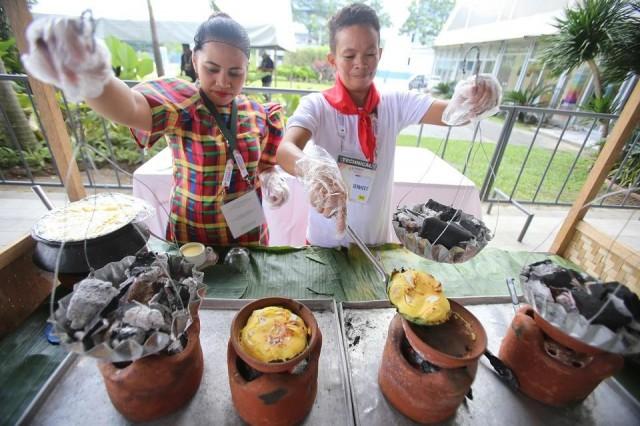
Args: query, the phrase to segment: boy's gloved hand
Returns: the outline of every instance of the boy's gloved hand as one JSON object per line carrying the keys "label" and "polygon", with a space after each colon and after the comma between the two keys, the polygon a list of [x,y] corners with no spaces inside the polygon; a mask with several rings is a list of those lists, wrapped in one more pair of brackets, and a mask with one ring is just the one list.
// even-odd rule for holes
{"label": "boy's gloved hand", "polygon": [[55,18],[49,17],[36,20],[29,25],[26,35],[29,46],[29,53],[22,56],[22,62],[29,73],[39,80],[59,87],[71,101],[76,101],[98,97],[110,79],[112,72],[109,51],[102,41],[94,38],[93,33],[94,24],[92,20],[81,18]]}
{"label": "boy's gloved hand", "polygon": [[273,167],[263,171],[259,174],[259,178],[263,197],[268,203],[274,207],[279,207],[287,201],[289,197],[289,187],[285,179],[284,173],[277,167]]}
{"label": "boy's gloved hand", "polygon": [[499,111],[499,107],[502,96],[502,88],[496,78],[488,74],[483,74],[478,76],[477,81],[475,76],[471,76],[457,84],[451,100],[443,113],[442,120],[445,123],[452,126],[462,125],[470,121],[478,121],[495,114]]}
{"label": "boy's gloved hand", "polygon": [[296,162],[296,172],[302,181],[309,195],[311,204],[319,213],[328,218],[335,216],[337,233],[340,236],[344,235],[346,228],[346,216],[347,190],[336,162],[327,151],[317,145],[313,146],[306,150],[306,155]]}

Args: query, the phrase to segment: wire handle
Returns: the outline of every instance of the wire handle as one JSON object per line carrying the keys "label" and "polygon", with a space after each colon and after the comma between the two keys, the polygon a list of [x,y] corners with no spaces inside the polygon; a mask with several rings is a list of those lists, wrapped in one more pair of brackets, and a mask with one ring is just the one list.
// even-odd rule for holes
{"label": "wire handle", "polygon": [[462,65],[462,74],[464,79],[466,75],[466,70],[467,58],[471,51],[475,49],[476,51],[476,58],[473,72],[475,75],[475,82],[477,85],[480,68],[480,49],[476,44],[468,49],[463,58]]}

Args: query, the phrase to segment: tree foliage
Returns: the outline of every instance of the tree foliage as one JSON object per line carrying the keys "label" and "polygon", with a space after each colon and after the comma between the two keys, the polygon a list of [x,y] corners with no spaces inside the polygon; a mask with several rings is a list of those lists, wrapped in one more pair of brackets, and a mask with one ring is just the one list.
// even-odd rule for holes
{"label": "tree foliage", "polygon": [[[556,18],[555,26],[559,32],[549,38],[549,43],[543,53],[543,58],[551,68],[554,73],[559,74],[569,72],[586,63],[593,72],[596,95],[601,97],[603,84],[601,71],[597,64],[600,59],[611,65],[623,65],[615,71],[608,74],[619,78],[631,70],[624,62],[620,64],[613,52],[634,44],[633,40],[638,38],[638,18],[633,16],[634,9],[628,0],[584,0],[579,2],[572,8],[565,9],[565,16],[561,18]],[[630,52],[632,61],[638,62],[637,56],[640,52]]]}
{"label": "tree foliage", "polygon": [[606,54],[602,57],[603,76],[606,81],[611,81],[616,82],[623,81],[629,71],[630,71],[640,76],[640,0],[637,0],[631,3],[631,7],[634,12],[628,19],[610,29],[610,34],[611,42]]}
{"label": "tree foliage", "polygon": [[455,4],[455,0],[413,0],[409,9],[409,15],[399,31],[400,34],[410,35],[414,41],[424,45],[430,44],[440,31],[451,12]]}
{"label": "tree foliage", "polygon": [[[351,2],[343,0],[322,0],[318,1],[310,0],[292,0],[293,21],[303,24],[307,30],[313,43],[319,45],[325,45],[329,43],[329,38],[328,23],[331,17],[339,10]],[[361,0],[361,2],[368,5],[376,11],[382,28],[391,27],[391,16],[385,11],[381,0]]]}

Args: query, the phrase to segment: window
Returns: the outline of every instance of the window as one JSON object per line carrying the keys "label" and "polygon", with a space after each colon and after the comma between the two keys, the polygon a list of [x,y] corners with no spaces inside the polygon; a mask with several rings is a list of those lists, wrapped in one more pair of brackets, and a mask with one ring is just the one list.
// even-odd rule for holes
{"label": "window", "polygon": [[466,27],[466,23],[469,10],[468,11],[469,5],[462,5],[457,11],[450,24],[447,30],[454,30],[461,29]]}
{"label": "window", "polygon": [[517,0],[511,17],[511,19],[514,19],[526,17],[542,13],[546,13],[564,9],[568,6],[568,0],[538,0],[534,1],[526,0]]}

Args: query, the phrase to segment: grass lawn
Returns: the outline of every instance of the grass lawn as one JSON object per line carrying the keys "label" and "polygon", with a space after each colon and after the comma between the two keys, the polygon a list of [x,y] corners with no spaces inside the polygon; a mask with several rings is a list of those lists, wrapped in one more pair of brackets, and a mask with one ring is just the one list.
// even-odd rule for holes
{"label": "grass lawn", "polygon": [[[328,83],[308,82],[296,81],[290,81],[283,79],[278,79],[275,86],[272,84],[271,88],[280,89],[291,89],[312,90],[321,91],[330,88],[332,85]],[[261,80],[257,80],[252,82],[247,82],[247,86],[254,87],[261,87]]]}
{"label": "grass lawn", "polygon": [[[544,174],[552,154],[552,150],[534,147],[530,154],[514,195],[515,199],[519,201],[531,201]],[[557,196],[576,157],[576,153],[564,152],[557,152],[552,162],[536,199],[539,202],[555,202]],[[504,156],[497,173],[496,186],[509,195],[514,188],[519,173],[524,161],[528,147],[524,146],[515,146],[508,145],[506,149]],[[496,145],[492,143],[482,143],[476,142],[471,153],[468,166],[465,174],[478,186],[482,185]],[[572,203],[575,199],[583,184],[593,163],[594,158],[583,154],[578,161],[566,186],[562,192],[559,202]],[[470,147],[470,141],[456,140],[449,140],[447,145],[444,160],[462,172]],[[443,151],[444,139],[423,137],[421,141],[421,147],[429,149],[439,155]],[[400,135],[397,140],[397,146],[416,146],[417,137],[410,135]]]}

